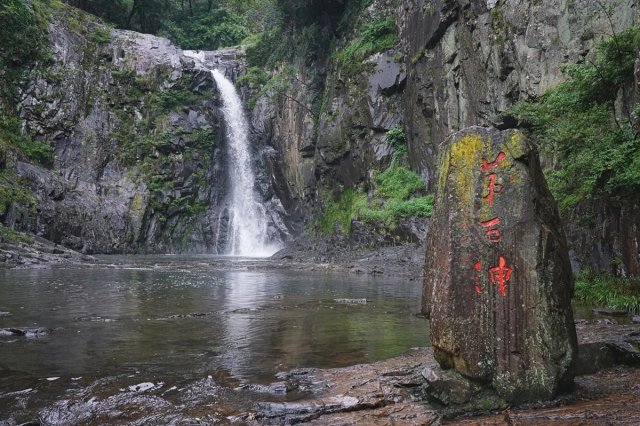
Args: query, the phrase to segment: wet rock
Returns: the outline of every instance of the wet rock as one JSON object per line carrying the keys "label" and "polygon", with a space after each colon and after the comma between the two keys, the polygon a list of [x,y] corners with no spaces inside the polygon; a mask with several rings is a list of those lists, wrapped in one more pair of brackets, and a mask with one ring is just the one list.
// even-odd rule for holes
{"label": "wet rock", "polygon": [[473,396],[480,388],[453,370],[443,370],[436,366],[431,366],[424,369],[421,373],[427,383],[427,391],[429,395],[445,405],[452,404],[463,404],[469,402]]}
{"label": "wet rock", "polygon": [[591,310],[593,311],[593,312],[598,314],[610,316],[624,316],[628,314],[628,312],[624,310],[615,309],[607,308],[595,308]]}
{"label": "wet rock", "polygon": [[578,360],[576,364],[576,374],[591,374],[616,365],[640,365],[640,331],[637,325],[615,325],[599,323],[577,325],[578,333],[580,337],[578,355]]}
{"label": "wet rock", "polygon": [[29,338],[38,338],[46,336],[50,334],[54,330],[43,328],[32,328],[28,327],[26,328],[0,328],[0,336],[21,336]]}
{"label": "wet rock", "polygon": [[252,384],[244,384],[236,388],[236,390],[242,390],[254,392],[259,393],[267,393],[277,395],[283,395],[289,393],[290,387],[287,382],[282,381],[280,382],[275,382],[268,385]]}
{"label": "wet rock", "polygon": [[635,316],[632,318],[632,322],[635,324],[640,324],[640,316]]}
{"label": "wet rock", "polygon": [[544,180],[536,152],[520,132],[471,127],[455,134],[440,146],[438,183],[435,204],[427,246],[423,295],[423,312],[431,317],[431,338],[435,358],[443,368],[450,368],[471,379],[491,383],[501,397],[513,401],[550,399],[571,383],[577,345],[574,323],[570,304],[573,282],[566,243],[555,204]]}
{"label": "wet rock", "polygon": [[132,385],[128,386],[127,390],[131,392],[145,392],[145,391],[158,389],[164,385],[165,384],[161,382],[157,384],[156,384],[152,382],[145,382],[134,385]]}

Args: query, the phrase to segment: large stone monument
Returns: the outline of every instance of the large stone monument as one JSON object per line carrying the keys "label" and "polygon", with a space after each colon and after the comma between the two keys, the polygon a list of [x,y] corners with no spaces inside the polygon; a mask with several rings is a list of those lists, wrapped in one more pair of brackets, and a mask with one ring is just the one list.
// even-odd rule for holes
{"label": "large stone monument", "polygon": [[573,383],[572,366],[576,358],[577,342],[570,302],[572,297],[573,283],[566,242],[555,203],[548,189],[542,173],[537,152],[518,131],[473,127],[458,132],[443,143],[439,149],[438,172],[435,206],[427,242],[423,296],[423,311],[431,320],[431,340],[435,357],[443,369],[451,368],[472,381],[492,386],[501,397],[514,402],[553,398],[558,391]]}

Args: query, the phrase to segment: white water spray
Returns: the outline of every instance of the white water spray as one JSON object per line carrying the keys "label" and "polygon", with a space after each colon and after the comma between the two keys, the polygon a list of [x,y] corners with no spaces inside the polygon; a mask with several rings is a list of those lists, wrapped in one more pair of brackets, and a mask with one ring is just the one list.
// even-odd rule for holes
{"label": "white water spray", "polygon": [[211,70],[212,75],[217,84],[223,103],[222,109],[226,126],[229,162],[228,166],[231,189],[230,199],[229,243],[229,254],[241,256],[262,257],[270,256],[280,248],[277,243],[270,243],[268,239],[268,224],[266,207],[258,200],[255,191],[255,178],[249,146],[248,125],[241,100],[232,82],[217,70]]}

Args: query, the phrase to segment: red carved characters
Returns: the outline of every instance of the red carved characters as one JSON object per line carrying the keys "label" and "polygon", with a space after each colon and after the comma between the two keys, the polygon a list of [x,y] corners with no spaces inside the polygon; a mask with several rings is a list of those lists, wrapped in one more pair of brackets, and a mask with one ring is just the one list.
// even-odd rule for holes
{"label": "red carved characters", "polygon": [[[505,257],[499,256],[498,266],[489,268],[488,272],[491,283],[498,286],[498,290],[503,297],[506,297],[507,283],[511,277],[513,271],[506,263]],[[480,222],[483,228],[488,228],[486,232],[487,239],[492,243],[496,244],[501,242],[501,234],[500,230],[496,228],[501,222],[501,217],[495,217],[492,219]],[[489,192],[482,197],[488,202],[490,208],[494,203],[494,195],[502,193],[504,188],[503,185],[496,183],[497,173],[489,173],[485,175],[489,180],[487,188]],[[497,169],[506,157],[506,153],[500,152],[494,161],[488,162],[486,158],[482,159],[481,171],[486,172]],[[474,271],[475,291],[480,295],[482,291],[480,275],[482,267],[480,262],[476,262],[473,267]]]}
{"label": "red carved characters", "polygon": [[493,162],[487,162],[486,158],[482,158],[482,163],[481,170],[484,172],[492,170],[497,168],[500,164],[506,157],[506,154],[502,152],[501,151]]}
{"label": "red carved characters", "polygon": [[506,266],[506,262],[504,258],[500,255],[499,261],[499,265],[495,267],[489,269],[489,272],[492,284],[496,284],[499,286],[499,290],[503,297],[506,297],[506,283],[510,278],[512,273],[512,269]]}
{"label": "red carved characters", "polygon": [[[486,231],[487,238],[493,243],[497,243],[501,241],[500,230],[498,229],[490,229]],[[492,228],[500,223],[501,219],[498,217],[495,218],[488,221],[481,222],[482,227]]]}
{"label": "red carved characters", "polygon": [[492,206],[494,201],[494,194],[498,194],[502,192],[503,188],[503,185],[495,183],[497,175],[493,173],[486,176],[489,178],[489,183],[487,187],[489,193],[483,197],[488,201],[490,206]]}

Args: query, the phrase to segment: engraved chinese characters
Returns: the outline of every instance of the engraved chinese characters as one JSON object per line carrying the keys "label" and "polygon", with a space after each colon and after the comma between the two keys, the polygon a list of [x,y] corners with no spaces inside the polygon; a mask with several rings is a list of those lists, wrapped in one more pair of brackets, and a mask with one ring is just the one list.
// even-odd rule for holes
{"label": "engraved chinese characters", "polygon": [[536,152],[519,132],[473,127],[455,134],[439,147],[438,170],[434,211],[427,240],[423,297],[423,312],[431,318],[430,329],[434,355],[443,368],[453,368],[465,376],[492,386],[502,396],[511,400],[533,400],[552,397],[564,386],[572,382],[571,366],[575,358],[576,340],[570,304],[572,279],[566,246],[554,202],[544,181]]}
{"label": "engraved chinese characters", "polygon": [[[499,257],[499,265],[489,269],[489,275],[492,283],[498,285],[500,293],[503,297],[506,297],[506,287],[513,271],[507,266],[504,257]],[[487,173],[485,176],[489,182],[487,186],[488,193],[481,198],[487,201],[489,207],[492,207],[494,203],[494,195],[503,192],[504,185],[496,184],[497,173]],[[480,225],[484,228],[489,228],[486,232],[487,239],[493,243],[500,243],[501,239],[500,235],[500,231],[497,227],[501,221],[500,217],[494,217],[493,219],[482,221]],[[500,152],[493,162],[487,162],[486,158],[482,158],[481,171],[486,172],[496,169],[506,157],[505,152]],[[475,283],[475,289],[477,293],[481,293],[480,281],[478,273],[482,270],[482,266],[481,262],[475,262],[474,267],[475,273],[474,277]]]}

